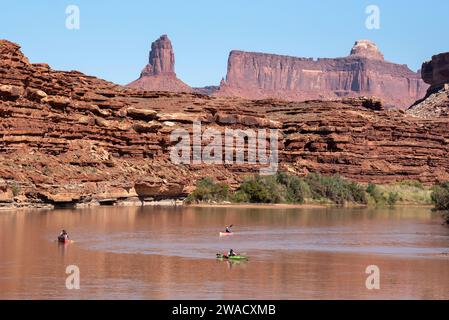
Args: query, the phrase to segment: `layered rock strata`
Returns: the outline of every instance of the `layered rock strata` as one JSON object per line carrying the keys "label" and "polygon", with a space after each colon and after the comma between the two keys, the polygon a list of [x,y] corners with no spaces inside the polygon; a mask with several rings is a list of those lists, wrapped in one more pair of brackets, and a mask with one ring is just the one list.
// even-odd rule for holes
{"label": "layered rock strata", "polygon": [[[247,175],[258,173],[261,166],[250,164],[174,164],[170,159],[170,153],[176,143],[169,138],[175,129],[185,129],[191,136],[194,122],[201,121],[203,131],[212,128],[222,132],[228,129],[278,129],[279,168],[302,176],[310,172],[320,172],[325,175],[336,174],[361,182],[385,183],[407,179],[416,179],[428,184],[449,178],[449,121],[443,118],[427,120],[415,118],[398,111],[385,111],[379,101],[366,99],[346,99],[334,101],[287,102],[276,100],[246,100],[238,98],[213,97],[190,93],[151,92],[124,87],[74,71],[69,72],[55,71],[45,64],[31,64],[21,52],[18,45],[2,40],[0,46],[0,206],[11,208],[17,207],[107,205],[133,202],[138,204],[167,199],[180,199],[193,190],[196,181],[204,177],[211,177],[235,187]],[[202,147],[210,142],[202,140]]]}
{"label": "layered rock strata", "polygon": [[335,59],[321,58],[317,60],[310,58],[301,58],[271,54],[237,51],[232,51],[229,56],[226,80],[221,83],[220,90],[215,94],[221,96],[234,96],[252,99],[276,98],[285,100],[302,101],[318,99],[323,100],[332,100],[337,98],[348,97],[374,96],[382,99],[387,108],[406,109],[415,101],[423,97],[428,87],[422,80],[420,74],[412,71],[405,65],[401,65],[385,61],[383,55],[372,41],[362,40],[356,42],[349,56]]}

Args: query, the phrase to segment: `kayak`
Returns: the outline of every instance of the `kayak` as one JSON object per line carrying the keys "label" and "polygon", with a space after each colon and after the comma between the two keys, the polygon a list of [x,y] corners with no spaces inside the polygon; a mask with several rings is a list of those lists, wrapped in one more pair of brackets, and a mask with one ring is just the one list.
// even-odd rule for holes
{"label": "kayak", "polygon": [[228,257],[227,255],[221,254],[217,254],[216,257],[217,259],[230,260],[248,260],[248,257],[239,255]]}
{"label": "kayak", "polygon": [[65,244],[69,244],[74,243],[74,240],[64,240],[56,239],[58,240],[54,240],[57,241],[58,243]]}
{"label": "kayak", "polygon": [[248,260],[248,257],[240,255],[233,256],[229,257],[227,255],[223,254],[221,254],[217,253],[216,256],[217,259],[232,260]]}
{"label": "kayak", "polygon": [[219,234],[220,237],[232,236],[233,235],[232,231],[231,233],[221,232]]}

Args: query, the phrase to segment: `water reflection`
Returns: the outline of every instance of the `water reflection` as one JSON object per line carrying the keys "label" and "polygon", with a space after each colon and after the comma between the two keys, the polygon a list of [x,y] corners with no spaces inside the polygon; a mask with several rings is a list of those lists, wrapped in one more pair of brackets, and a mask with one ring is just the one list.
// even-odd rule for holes
{"label": "water reflection", "polygon": [[[448,252],[449,230],[441,225],[441,219],[425,208],[371,209],[282,209],[222,208],[112,208],[102,207],[90,210],[66,210],[8,213],[0,213],[0,298],[127,299],[304,299],[311,298],[344,299],[386,298],[405,299],[449,298],[449,258],[441,253]],[[365,267],[372,264],[379,265],[382,274],[380,291],[368,291],[365,287]],[[81,290],[65,290],[65,267],[70,264],[78,265],[81,271]],[[216,261],[214,254],[231,249],[250,254],[249,262]],[[62,227],[68,230],[75,244],[60,244],[54,241]],[[217,237],[224,225],[234,224],[235,236],[224,239]]]}

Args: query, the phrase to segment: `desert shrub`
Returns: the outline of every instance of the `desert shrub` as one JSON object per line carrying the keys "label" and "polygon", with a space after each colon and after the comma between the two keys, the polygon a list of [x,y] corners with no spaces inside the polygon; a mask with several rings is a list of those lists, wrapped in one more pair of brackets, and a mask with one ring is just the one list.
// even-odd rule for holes
{"label": "desert shrub", "polygon": [[20,194],[21,190],[20,186],[15,182],[13,182],[11,186],[11,189],[14,197],[18,196]]}
{"label": "desert shrub", "polygon": [[352,202],[366,204],[367,202],[366,194],[364,188],[360,185],[354,182],[349,181],[337,175],[333,176],[323,176],[319,174],[309,174],[305,179],[305,180],[309,187],[311,194],[314,199],[321,199],[326,198],[339,205],[342,205],[346,202]]}
{"label": "desert shrub", "polygon": [[373,201],[375,205],[383,205],[386,203],[386,199],[383,195],[378,186],[372,183],[369,183],[366,189],[367,194],[370,196]]}
{"label": "desert shrub", "polygon": [[233,194],[232,198],[233,202],[240,203],[246,203],[250,202],[250,199],[248,195],[244,192],[240,190],[238,190]]}
{"label": "desert shrub", "polygon": [[277,174],[277,182],[284,186],[286,190],[284,197],[288,203],[304,203],[306,197],[310,196],[310,189],[307,183],[303,179],[296,176],[289,175],[283,172]]}
{"label": "desert shrub", "polygon": [[241,197],[246,198],[248,202],[253,203],[281,203],[285,201],[285,196],[286,192],[285,187],[278,183],[277,182],[276,176],[260,176],[258,175],[253,177],[247,178],[240,186],[237,192]]}
{"label": "desert shrub", "polygon": [[371,183],[369,183],[366,189],[366,191],[374,200],[379,199],[381,198],[381,194],[379,190],[375,184]]}
{"label": "desert shrub", "polygon": [[355,182],[349,182],[345,180],[347,184],[346,183],[346,188],[348,189],[350,196],[350,198],[346,200],[361,204],[366,204],[367,202],[366,194],[364,189],[362,186]]}
{"label": "desert shrub", "polygon": [[391,206],[395,205],[397,203],[399,196],[400,195],[396,192],[389,192],[387,197],[386,199],[386,203]]}
{"label": "desert shrub", "polygon": [[375,205],[380,206],[387,205],[392,206],[396,204],[399,198],[399,192],[387,191],[382,192],[381,188],[380,188],[376,185],[372,183],[369,183],[366,189],[366,192],[368,195],[373,201]]}
{"label": "desert shrub", "polygon": [[[431,197],[432,189],[423,185],[418,181],[409,180],[409,181],[390,184],[380,185],[375,185],[381,194],[383,194],[386,199],[390,198],[390,203],[394,199],[398,202],[405,204],[432,204]],[[372,199],[371,195],[369,199]]]}
{"label": "desert shrub", "polygon": [[[198,202],[217,202],[230,201],[238,203],[293,203],[291,204],[303,203],[308,199],[321,202],[331,202],[341,206],[347,203],[353,203],[375,205],[393,205],[400,201],[403,195],[398,192],[402,188],[396,184],[394,187],[378,186],[371,183],[366,187],[354,182],[345,179],[337,175],[333,176],[325,176],[318,174],[310,174],[303,178],[282,172],[275,175],[267,176],[263,176],[257,175],[246,178],[235,192],[231,192],[229,186],[223,183],[215,183],[211,178],[206,178],[198,181],[195,191],[190,194],[186,201],[187,203]],[[418,189],[414,186],[407,188]],[[449,187],[448,190],[448,204],[449,202]]]}
{"label": "desert shrub", "polygon": [[187,203],[198,202],[220,202],[228,200],[230,196],[229,186],[224,183],[215,183],[212,179],[208,178],[204,178],[199,180],[196,185],[196,189],[187,197],[186,201]]}
{"label": "desert shrub", "polygon": [[256,176],[248,178],[243,182],[235,193],[234,198],[236,202],[265,203],[304,203],[305,199],[310,193],[307,183],[301,178],[281,172],[270,176]]}
{"label": "desert shrub", "polygon": [[434,205],[434,209],[437,210],[449,210],[449,182],[445,182],[445,183],[435,185],[432,190],[431,199]]}
{"label": "desert shrub", "polygon": [[405,180],[398,182],[398,185],[405,186],[413,187],[422,190],[426,188],[424,186],[420,181],[416,180]]}

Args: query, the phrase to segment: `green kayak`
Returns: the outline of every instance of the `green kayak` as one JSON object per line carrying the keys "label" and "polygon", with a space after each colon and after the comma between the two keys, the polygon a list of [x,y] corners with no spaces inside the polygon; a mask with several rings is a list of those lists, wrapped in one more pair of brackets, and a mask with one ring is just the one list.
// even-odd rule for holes
{"label": "green kayak", "polygon": [[226,255],[225,254],[221,254],[217,253],[216,256],[217,259],[230,260],[248,260],[248,257],[240,255],[231,256],[229,257]]}

